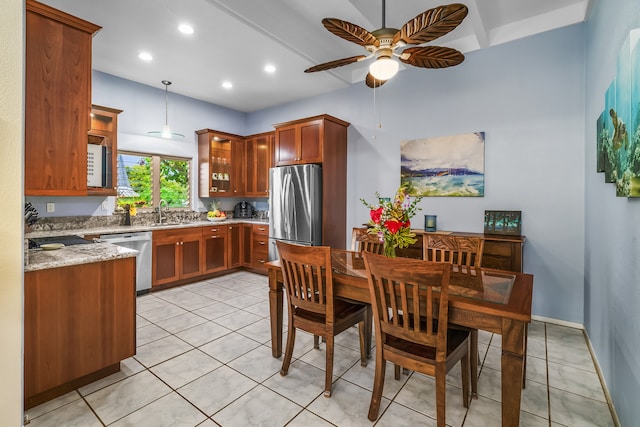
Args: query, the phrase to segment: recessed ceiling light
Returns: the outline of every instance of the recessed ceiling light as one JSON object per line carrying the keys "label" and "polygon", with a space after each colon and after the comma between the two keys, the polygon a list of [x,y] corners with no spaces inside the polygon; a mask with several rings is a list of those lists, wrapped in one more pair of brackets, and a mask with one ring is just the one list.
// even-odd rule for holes
{"label": "recessed ceiling light", "polygon": [[150,53],[142,51],[143,52],[140,52],[138,56],[139,58],[140,59],[144,61],[150,61],[154,58],[153,57]]}
{"label": "recessed ceiling light", "polygon": [[270,64],[269,64],[264,67],[264,71],[268,73],[274,73],[276,70],[275,66]]}
{"label": "recessed ceiling light", "polygon": [[180,24],[178,28],[181,33],[185,34],[190,35],[194,33],[194,30],[192,26],[188,24],[184,23],[182,24]]}
{"label": "recessed ceiling light", "polygon": [[227,81],[226,81],[222,83],[222,87],[226,89],[231,89],[233,86],[231,82]]}

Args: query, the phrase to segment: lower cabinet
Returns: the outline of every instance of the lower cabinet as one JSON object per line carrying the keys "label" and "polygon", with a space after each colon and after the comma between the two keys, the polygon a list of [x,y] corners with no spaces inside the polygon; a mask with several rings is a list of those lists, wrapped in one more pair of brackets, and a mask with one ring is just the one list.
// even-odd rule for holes
{"label": "lower cabinet", "polygon": [[136,300],[135,279],[135,257],[34,271],[24,273],[24,404],[27,409],[118,371],[120,367],[119,362],[134,355],[136,350],[135,319]]}
{"label": "lower cabinet", "polygon": [[213,225],[211,226],[202,227],[201,232],[202,239],[203,265],[202,272],[205,274],[227,270],[228,256],[227,250],[228,228],[224,225]]}
{"label": "lower cabinet", "polygon": [[153,239],[152,286],[157,286],[169,284],[191,278],[197,278],[201,276],[241,267],[247,267],[266,274],[267,270],[264,265],[268,260],[268,225],[262,224],[232,223],[234,224],[213,224],[209,226],[166,230],[157,230],[153,232]]}
{"label": "lower cabinet", "polygon": [[242,247],[243,240],[242,238],[243,224],[229,224],[228,227],[227,237],[228,239],[227,248],[228,260],[227,269],[236,268],[242,266],[242,254],[243,256]]}
{"label": "lower cabinet", "polygon": [[187,229],[159,230],[153,232],[152,257],[152,286],[157,286],[189,278],[202,275],[201,248],[202,232],[199,228]]}
{"label": "lower cabinet", "polygon": [[262,271],[266,273],[267,271],[265,264],[268,260],[268,248],[269,228],[267,225],[259,224],[253,224],[252,230],[251,251],[251,268]]}

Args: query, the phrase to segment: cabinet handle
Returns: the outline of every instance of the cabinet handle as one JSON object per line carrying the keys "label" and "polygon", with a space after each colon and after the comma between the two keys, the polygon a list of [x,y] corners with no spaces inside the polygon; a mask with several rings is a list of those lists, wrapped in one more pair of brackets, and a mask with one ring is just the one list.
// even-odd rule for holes
{"label": "cabinet handle", "polygon": [[264,264],[266,261],[262,259],[258,260],[259,263]]}
{"label": "cabinet handle", "polygon": [[260,227],[259,226],[258,231],[265,231],[266,229],[262,227]]}
{"label": "cabinet handle", "polygon": [[263,241],[260,241],[259,243],[260,245],[264,245],[267,243]]}

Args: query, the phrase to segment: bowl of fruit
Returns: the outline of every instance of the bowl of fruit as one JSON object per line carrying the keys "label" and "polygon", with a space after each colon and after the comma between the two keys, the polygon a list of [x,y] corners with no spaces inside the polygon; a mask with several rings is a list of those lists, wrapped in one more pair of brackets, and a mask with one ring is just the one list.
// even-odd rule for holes
{"label": "bowl of fruit", "polygon": [[225,212],[216,209],[212,211],[208,211],[207,215],[207,219],[212,222],[216,222],[223,221],[227,219]]}

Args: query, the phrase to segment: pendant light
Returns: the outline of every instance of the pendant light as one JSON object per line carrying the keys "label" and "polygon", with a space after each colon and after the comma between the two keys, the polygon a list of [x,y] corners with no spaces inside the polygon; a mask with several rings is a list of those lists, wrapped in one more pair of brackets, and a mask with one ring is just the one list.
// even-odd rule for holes
{"label": "pendant light", "polygon": [[165,85],[165,123],[162,131],[151,131],[147,133],[151,135],[158,136],[163,138],[170,139],[174,137],[178,137],[183,138],[184,136],[183,134],[172,132],[169,126],[168,121],[168,86],[172,84],[172,82],[167,80],[162,80],[161,84]]}

